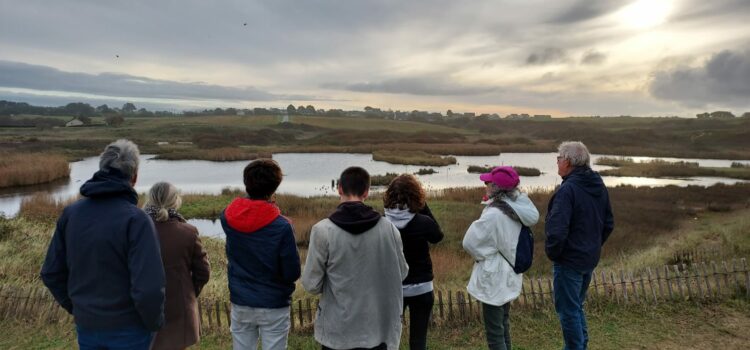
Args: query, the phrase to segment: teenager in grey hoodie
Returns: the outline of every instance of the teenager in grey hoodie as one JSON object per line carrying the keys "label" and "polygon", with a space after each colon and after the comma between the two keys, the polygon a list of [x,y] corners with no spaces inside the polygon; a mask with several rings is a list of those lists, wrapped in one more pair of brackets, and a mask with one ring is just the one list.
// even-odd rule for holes
{"label": "teenager in grey hoodie", "polygon": [[312,294],[321,294],[314,329],[314,336],[324,349],[398,349],[401,335],[402,291],[402,280],[407,276],[408,270],[398,229],[370,207],[363,203],[369,194],[370,177],[366,170],[358,167],[351,167],[342,172],[338,187],[341,203],[332,215],[312,227],[308,253],[302,276],[302,286]]}

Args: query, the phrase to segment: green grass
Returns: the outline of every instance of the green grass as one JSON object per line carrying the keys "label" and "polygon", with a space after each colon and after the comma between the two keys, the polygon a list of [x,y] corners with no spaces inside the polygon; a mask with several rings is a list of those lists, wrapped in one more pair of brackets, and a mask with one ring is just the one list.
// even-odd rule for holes
{"label": "green grass", "polygon": [[[749,343],[750,337],[746,331],[750,325],[750,303],[745,300],[729,300],[716,304],[673,303],[654,306],[622,306],[590,307],[587,312],[591,349],[613,350],[619,349],[742,349]],[[558,349],[562,347],[562,338],[557,318],[552,310],[533,310],[512,308],[510,313],[513,350]],[[73,326],[56,324],[39,327],[36,323],[11,320],[1,320],[0,325],[4,331],[0,341],[0,349],[70,349],[76,347],[76,338]],[[475,320],[430,328],[428,335],[428,348],[436,350],[464,349],[469,350],[486,349],[483,325]],[[225,331],[220,334],[211,334],[201,337],[200,349],[226,349],[231,347],[231,336]],[[289,349],[320,349],[310,333],[292,333],[289,339]],[[401,349],[409,348],[406,328],[402,334]]]}

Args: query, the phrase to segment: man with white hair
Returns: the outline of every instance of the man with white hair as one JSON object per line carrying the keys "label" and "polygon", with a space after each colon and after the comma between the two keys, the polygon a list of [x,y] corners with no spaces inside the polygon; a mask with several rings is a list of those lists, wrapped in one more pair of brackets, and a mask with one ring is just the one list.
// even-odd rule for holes
{"label": "man with white hair", "polygon": [[131,141],[120,139],[108,145],[100,157],[100,169],[79,189],[83,198],[65,208],[57,223],[41,273],[41,278],[59,304],[74,316],[80,349],[116,348],[121,349],[149,349],[155,330],[159,329],[164,321],[164,300],[165,276],[162,264],[159,245],[154,226],[148,215],[137,207],[138,196],[133,187],[136,182],[139,159],[139,148]]}
{"label": "man with white hair", "polygon": [[555,308],[560,320],[566,350],[586,349],[588,340],[587,328],[583,305],[594,268],[599,262],[602,246],[613,230],[614,222],[607,189],[598,173],[590,169],[590,155],[585,145],[580,142],[563,142],[559,147],[559,154],[557,158],[558,173],[564,180],[549,202],[545,225],[546,240],[545,245],[546,254],[553,263],[554,293]]}

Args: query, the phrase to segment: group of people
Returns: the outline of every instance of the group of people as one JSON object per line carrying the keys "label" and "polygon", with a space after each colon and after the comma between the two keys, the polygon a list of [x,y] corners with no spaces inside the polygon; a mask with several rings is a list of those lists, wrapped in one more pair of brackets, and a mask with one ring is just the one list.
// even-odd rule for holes
{"label": "group of people", "polygon": [[[304,269],[301,265],[292,223],[274,203],[274,195],[282,180],[282,170],[274,160],[260,159],[246,165],[243,174],[246,196],[234,199],[219,216],[226,236],[227,275],[231,305],[231,334],[234,349],[286,349],[289,330],[291,297],[299,278],[306,291],[320,296],[314,327],[314,338],[325,349],[399,349],[403,313],[409,308],[409,349],[427,349],[427,333],[434,302],[430,246],[443,240],[443,233],[425,200],[425,191],[414,175],[397,175],[383,194],[383,215],[364,203],[370,191],[370,175],[362,167],[349,167],[341,173],[336,187],[341,201],[330,216],[312,226]],[[74,316],[80,349],[183,349],[200,341],[197,297],[210,278],[210,265],[197,231],[178,212],[182,200],[176,187],[164,181],[153,185],[142,208],[137,208],[138,196],[134,189],[138,176],[139,152],[136,144],[120,139],[107,146],[100,157],[100,169],[81,188],[82,199],[66,207],[58,220],[40,276],[59,304]],[[586,349],[588,339],[583,304],[593,268],[598,264],[601,247],[614,228],[607,190],[598,174],[590,169],[588,149],[580,142],[565,142],[559,146],[558,171],[564,181],[549,202],[545,226],[547,256],[553,261],[555,305],[562,327],[565,349]],[[539,214],[531,199],[519,189],[520,178],[512,167],[500,166],[478,178],[487,186],[482,215],[468,227],[462,246],[475,261],[467,291],[481,302],[488,348],[510,350],[509,304],[521,294],[522,277],[513,267],[520,235],[538,222]]]}

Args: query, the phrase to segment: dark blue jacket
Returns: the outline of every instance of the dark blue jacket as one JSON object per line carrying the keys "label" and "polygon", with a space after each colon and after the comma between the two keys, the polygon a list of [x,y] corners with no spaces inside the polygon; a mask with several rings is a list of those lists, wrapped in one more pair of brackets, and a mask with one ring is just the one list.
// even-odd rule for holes
{"label": "dark blue jacket", "polygon": [[228,262],[228,279],[231,302],[237,305],[260,308],[279,308],[289,306],[291,302],[291,296],[295,288],[295,282],[301,275],[300,260],[291,223],[281,215],[279,209],[271,202],[237,197],[221,214],[221,221],[226,237],[226,251]]}
{"label": "dark blue jacket", "polygon": [[576,269],[593,269],[599,262],[602,246],[614,228],[614,220],[607,190],[599,174],[587,167],[577,167],[568,175],[564,177],[560,187],[550,200],[545,225],[546,238],[545,249],[547,256],[555,263]]}
{"label": "dark blue jacket", "polygon": [[74,315],[76,324],[86,330],[113,330],[138,327],[153,331],[159,330],[163,322],[165,276],[161,260],[160,249],[152,220],[136,206],[138,196],[122,173],[116,170],[98,172],[80,188],[80,193],[84,198],[65,208],[57,223],[41,273],[41,279],[61,306]]}

